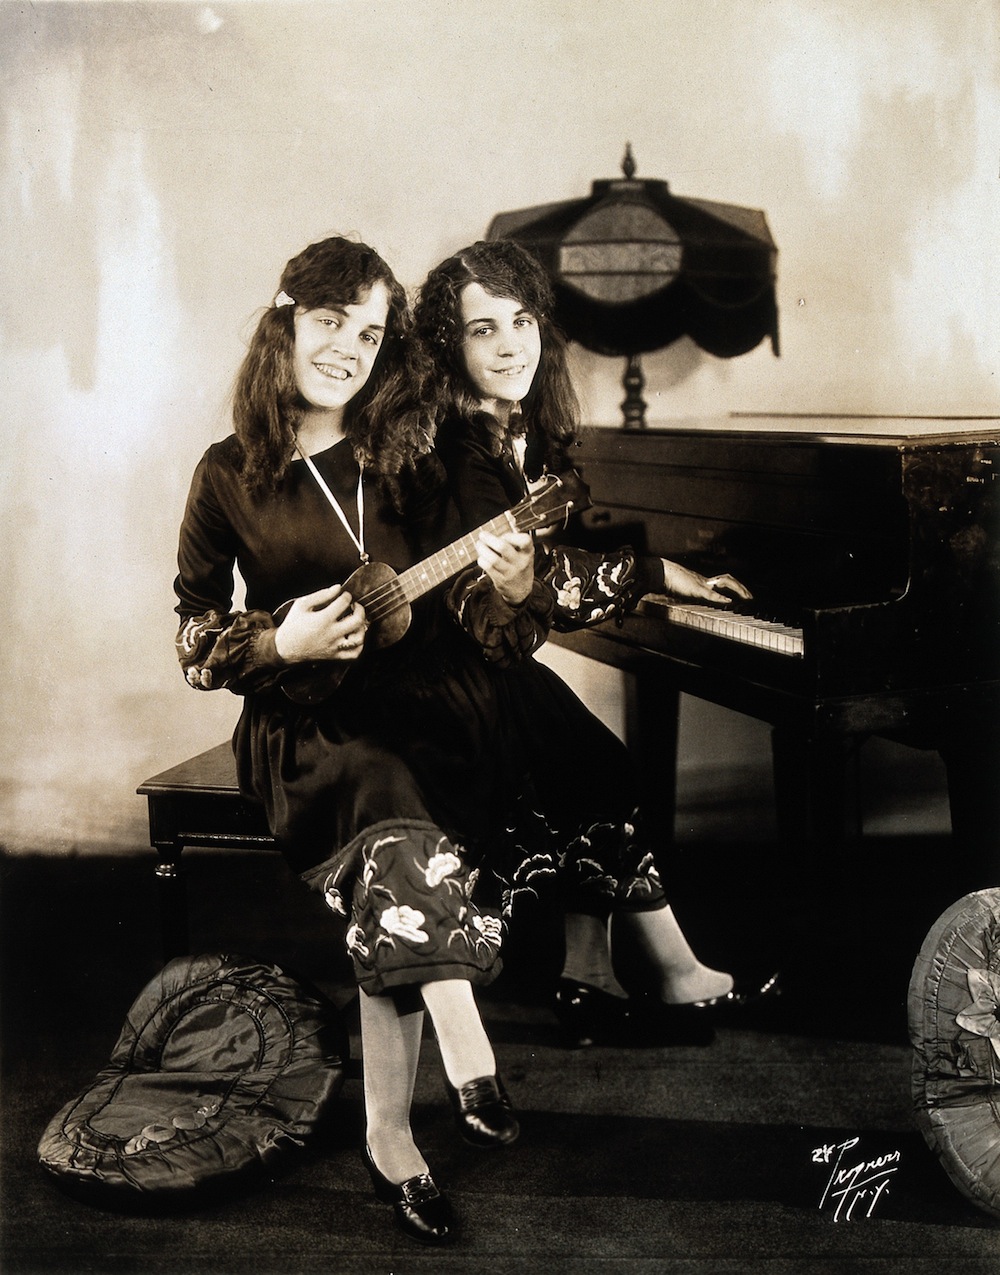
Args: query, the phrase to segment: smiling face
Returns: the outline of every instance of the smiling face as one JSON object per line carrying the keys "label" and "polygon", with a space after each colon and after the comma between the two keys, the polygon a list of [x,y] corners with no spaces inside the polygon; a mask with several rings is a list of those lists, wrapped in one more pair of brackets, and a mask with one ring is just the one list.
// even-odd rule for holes
{"label": "smiling face", "polygon": [[366,384],[384,339],[389,307],[389,294],[385,283],[377,282],[357,303],[333,308],[305,309],[297,306],[294,318],[294,342],[293,363],[297,388],[310,407],[342,414],[344,407]]}
{"label": "smiling face", "polygon": [[519,402],[527,395],[537,370],[541,354],[541,339],[537,319],[519,300],[491,295],[479,283],[470,283],[462,291],[460,300],[463,335],[461,351],[464,366],[474,391],[480,398],[485,409],[495,412],[501,405]]}

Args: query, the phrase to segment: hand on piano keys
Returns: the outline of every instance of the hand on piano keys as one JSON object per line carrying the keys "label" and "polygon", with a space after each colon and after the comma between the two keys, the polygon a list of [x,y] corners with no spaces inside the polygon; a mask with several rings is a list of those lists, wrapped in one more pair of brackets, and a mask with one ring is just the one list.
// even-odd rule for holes
{"label": "hand on piano keys", "polygon": [[647,595],[639,602],[639,613],[660,617],[680,626],[785,655],[803,656],[802,631],[766,618],[746,614],[747,607],[741,607],[742,614],[734,614],[723,609],[731,606],[735,600],[744,603],[752,601],[752,593],[739,581],[728,573],[707,577],[667,559],[661,559],[664,568],[665,590],[671,596]]}
{"label": "hand on piano keys", "polygon": [[664,569],[664,592],[675,598],[707,602],[717,606],[728,606],[736,599],[747,601],[752,600],[752,594],[742,583],[729,574],[722,574],[706,577],[664,557],[661,561]]}

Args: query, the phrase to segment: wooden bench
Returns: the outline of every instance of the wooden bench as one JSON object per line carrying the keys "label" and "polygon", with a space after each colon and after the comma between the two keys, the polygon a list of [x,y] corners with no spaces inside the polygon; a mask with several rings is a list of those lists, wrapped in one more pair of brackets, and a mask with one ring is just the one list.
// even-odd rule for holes
{"label": "wooden bench", "polygon": [[268,829],[262,806],[242,796],[237,785],[235,763],[231,746],[227,741],[144,781],[136,791],[147,799],[151,843],[158,856],[155,872],[158,883],[164,960],[188,952],[188,923],[181,857],[186,846],[276,850],[276,844]]}

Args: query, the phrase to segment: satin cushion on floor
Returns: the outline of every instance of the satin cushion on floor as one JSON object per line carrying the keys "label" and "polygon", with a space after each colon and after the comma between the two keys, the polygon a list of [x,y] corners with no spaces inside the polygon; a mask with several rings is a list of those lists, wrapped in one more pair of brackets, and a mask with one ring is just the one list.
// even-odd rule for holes
{"label": "satin cushion on floor", "polygon": [[914,965],[908,996],[909,1033],[913,1045],[912,1096],[920,1129],[954,1184],[971,1202],[1000,1219],[1000,889],[994,888],[967,895],[949,908],[929,931]]}
{"label": "satin cushion on floor", "polygon": [[142,991],[131,1008],[107,1066],[49,1122],[37,1147],[41,1165],[60,1185],[94,1204],[117,1207],[154,1207],[196,1204],[247,1185],[314,1134],[343,1083],[349,1045],[334,1005],[275,966],[239,956],[203,955],[172,960]]}

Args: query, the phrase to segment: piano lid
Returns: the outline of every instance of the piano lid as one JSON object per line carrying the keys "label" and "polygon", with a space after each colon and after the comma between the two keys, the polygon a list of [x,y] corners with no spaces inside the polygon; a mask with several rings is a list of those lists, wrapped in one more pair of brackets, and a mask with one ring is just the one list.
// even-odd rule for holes
{"label": "piano lid", "polygon": [[[893,444],[926,445],[1000,440],[1000,416],[960,415],[911,416],[907,415],[733,412],[724,416],[679,418],[651,423],[643,433],[686,433],[725,434],[735,439],[741,436],[770,436],[773,442],[784,435],[791,441],[806,441],[881,447]],[[608,426],[608,432],[617,435],[632,432]]]}

